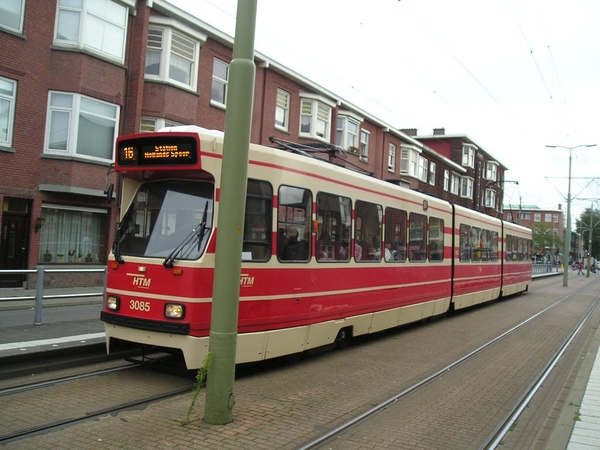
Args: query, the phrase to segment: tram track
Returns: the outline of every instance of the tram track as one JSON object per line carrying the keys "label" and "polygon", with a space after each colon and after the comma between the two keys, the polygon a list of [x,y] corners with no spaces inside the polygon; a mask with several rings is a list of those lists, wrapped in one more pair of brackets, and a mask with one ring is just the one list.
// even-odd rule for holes
{"label": "tram track", "polygon": [[[5,411],[20,410],[20,416],[0,423],[0,446],[16,441],[72,426],[92,420],[117,414],[123,411],[143,408],[150,404],[191,392],[194,382],[188,371],[174,372],[170,366],[160,367],[161,354],[155,358],[149,357],[117,361],[110,367],[99,369],[95,366],[86,368],[78,367],[71,374],[50,375],[50,378],[31,383],[22,378],[14,381],[18,384],[0,389],[0,398]],[[73,392],[78,392],[77,398],[68,398]]]}
{"label": "tram track", "polygon": [[[335,446],[331,445],[351,429],[359,427],[390,407],[400,407],[403,400],[420,389],[438,379],[460,365],[481,354],[497,343],[510,336],[542,315],[551,311],[582,291],[590,287],[584,286],[570,293],[542,310],[532,315],[506,331],[440,369],[426,376],[417,382],[380,402],[371,408],[315,438],[297,447],[296,450],[306,450],[322,448],[332,449],[341,448],[353,448],[337,442]],[[543,368],[493,430],[477,448],[481,450],[495,449],[502,441],[529,402],[540,388],[542,384],[588,319],[595,310],[600,302],[600,297],[597,297],[577,324],[561,344],[559,348],[546,363]]]}

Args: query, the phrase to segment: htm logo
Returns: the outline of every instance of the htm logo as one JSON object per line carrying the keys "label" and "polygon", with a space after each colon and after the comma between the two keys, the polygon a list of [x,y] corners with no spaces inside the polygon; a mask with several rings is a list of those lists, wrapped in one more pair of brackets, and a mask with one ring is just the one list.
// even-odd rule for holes
{"label": "htm logo", "polygon": [[137,286],[142,287],[149,288],[151,283],[151,279],[143,277],[139,277],[135,276],[137,277],[133,277],[132,282],[133,286]]}
{"label": "htm logo", "polygon": [[254,281],[254,277],[252,277],[248,274],[241,274],[240,279],[240,286],[243,287],[253,287]]}

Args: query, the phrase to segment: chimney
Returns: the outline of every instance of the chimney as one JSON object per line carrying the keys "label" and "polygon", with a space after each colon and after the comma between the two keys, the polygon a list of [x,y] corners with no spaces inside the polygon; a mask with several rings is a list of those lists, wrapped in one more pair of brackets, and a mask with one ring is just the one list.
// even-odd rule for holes
{"label": "chimney", "polygon": [[441,135],[445,135],[445,128],[434,128],[433,131],[433,135],[436,136]]}
{"label": "chimney", "polygon": [[401,132],[409,136],[417,136],[417,129],[415,128],[411,128],[409,129],[400,129]]}

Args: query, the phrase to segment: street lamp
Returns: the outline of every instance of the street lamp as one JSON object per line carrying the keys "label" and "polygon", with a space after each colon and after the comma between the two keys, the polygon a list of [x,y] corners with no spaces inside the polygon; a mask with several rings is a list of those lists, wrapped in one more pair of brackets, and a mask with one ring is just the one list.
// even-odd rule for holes
{"label": "street lamp", "polygon": [[567,206],[567,228],[564,242],[563,261],[563,286],[568,286],[569,266],[569,259],[571,243],[571,178],[572,156],[572,150],[583,147],[593,147],[598,144],[585,144],[572,147],[557,145],[545,145],[549,148],[561,148],[569,150],[569,162],[568,183]]}

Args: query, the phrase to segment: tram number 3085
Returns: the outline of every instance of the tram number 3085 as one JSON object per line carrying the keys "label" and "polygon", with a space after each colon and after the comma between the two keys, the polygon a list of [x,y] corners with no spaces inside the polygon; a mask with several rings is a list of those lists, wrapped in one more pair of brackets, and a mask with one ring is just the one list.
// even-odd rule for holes
{"label": "tram number 3085", "polygon": [[130,309],[133,310],[148,312],[150,311],[150,302],[141,301],[135,300],[131,300],[130,303]]}

